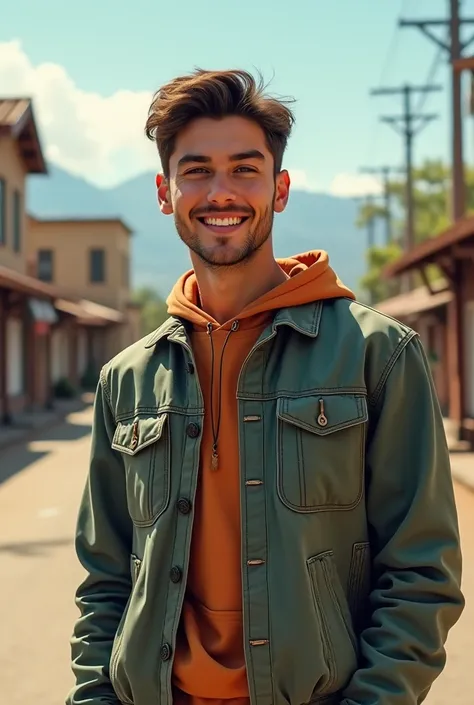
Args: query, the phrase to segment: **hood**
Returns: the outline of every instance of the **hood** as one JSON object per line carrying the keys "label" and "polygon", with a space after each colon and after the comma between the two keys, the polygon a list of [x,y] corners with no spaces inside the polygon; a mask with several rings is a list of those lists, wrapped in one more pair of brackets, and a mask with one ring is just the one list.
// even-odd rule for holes
{"label": "hood", "polygon": [[[355,299],[354,293],[342,283],[329,265],[329,258],[327,252],[317,250],[284,259],[277,259],[278,264],[286,274],[288,279],[247,306],[238,316],[240,321],[251,318],[259,314],[267,313],[273,310],[302,305],[319,300],[345,297]],[[199,292],[196,277],[193,270],[189,270],[177,281],[167,300],[169,314],[189,321],[196,327],[206,327],[209,322],[216,324],[214,318],[199,308]]]}

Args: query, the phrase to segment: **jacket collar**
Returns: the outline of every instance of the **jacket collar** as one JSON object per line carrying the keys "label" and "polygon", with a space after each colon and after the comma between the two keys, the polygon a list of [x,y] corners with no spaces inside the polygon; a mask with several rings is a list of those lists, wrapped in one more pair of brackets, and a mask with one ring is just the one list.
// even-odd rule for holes
{"label": "jacket collar", "polygon": [[[284,308],[277,311],[272,323],[272,331],[276,331],[279,326],[288,326],[306,336],[315,338],[318,336],[324,303],[323,301],[316,301],[304,305],[292,307]],[[145,348],[150,348],[154,346],[161,340],[165,338],[184,344],[188,341],[188,333],[186,324],[183,320],[172,316],[165,321],[162,325],[145,339]]]}

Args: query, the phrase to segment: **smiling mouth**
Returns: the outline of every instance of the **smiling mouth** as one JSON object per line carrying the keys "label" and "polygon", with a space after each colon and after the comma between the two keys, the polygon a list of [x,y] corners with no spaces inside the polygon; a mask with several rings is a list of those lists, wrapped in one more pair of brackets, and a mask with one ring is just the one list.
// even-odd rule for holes
{"label": "smiling mouth", "polygon": [[250,216],[235,216],[231,215],[227,216],[222,215],[221,217],[213,216],[205,216],[196,218],[206,227],[205,228],[216,235],[223,236],[228,236],[232,235],[239,230],[243,223],[248,220]]}
{"label": "smiling mouth", "polygon": [[198,217],[198,220],[203,224],[209,227],[218,228],[234,228],[239,226],[248,219],[248,216],[237,217],[235,216],[230,216],[226,217]]}

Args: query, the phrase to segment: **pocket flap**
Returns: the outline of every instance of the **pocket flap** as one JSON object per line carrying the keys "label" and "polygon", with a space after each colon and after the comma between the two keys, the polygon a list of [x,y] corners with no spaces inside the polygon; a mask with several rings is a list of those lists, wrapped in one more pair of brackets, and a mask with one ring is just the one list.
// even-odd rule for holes
{"label": "pocket flap", "polygon": [[148,446],[158,441],[161,437],[168,414],[164,413],[156,417],[143,418],[127,421],[119,422],[116,428],[112,442],[112,448],[126,454],[131,456],[135,455]]}
{"label": "pocket flap", "polygon": [[347,394],[333,395],[322,394],[307,397],[293,398],[278,398],[278,417],[284,421],[318,435],[326,435],[342,429],[364,423],[368,420],[368,413],[366,397],[362,395]]}

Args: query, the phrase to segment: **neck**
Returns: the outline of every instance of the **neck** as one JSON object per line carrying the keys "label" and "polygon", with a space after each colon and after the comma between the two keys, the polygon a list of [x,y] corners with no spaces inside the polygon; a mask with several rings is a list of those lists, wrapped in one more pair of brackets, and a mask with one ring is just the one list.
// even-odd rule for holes
{"label": "neck", "polygon": [[218,323],[223,324],[236,317],[250,304],[286,280],[287,276],[275,260],[272,252],[266,254],[263,249],[256,253],[250,261],[234,266],[215,268],[209,267],[192,255],[193,264],[199,290],[202,310],[212,316]]}

